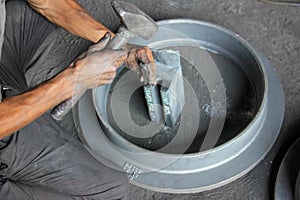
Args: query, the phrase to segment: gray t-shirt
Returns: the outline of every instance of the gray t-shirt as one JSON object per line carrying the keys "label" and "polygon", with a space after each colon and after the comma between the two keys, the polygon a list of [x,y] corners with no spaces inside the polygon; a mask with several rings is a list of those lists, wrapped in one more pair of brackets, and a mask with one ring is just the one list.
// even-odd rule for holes
{"label": "gray t-shirt", "polygon": [[6,17],[5,8],[5,0],[0,0],[0,58],[1,60],[2,47],[4,36],[5,21]]}
{"label": "gray t-shirt", "polygon": [[[4,36],[5,21],[6,17],[5,6],[5,0],[0,0],[0,58],[1,60],[2,47]],[[5,148],[6,141],[4,140],[0,140],[0,148],[1,150],[4,146]]]}

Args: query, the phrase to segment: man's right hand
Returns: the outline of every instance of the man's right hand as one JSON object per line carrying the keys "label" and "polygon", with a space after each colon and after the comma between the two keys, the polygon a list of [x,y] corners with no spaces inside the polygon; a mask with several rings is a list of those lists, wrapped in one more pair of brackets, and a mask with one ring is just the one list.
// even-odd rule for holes
{"label": "man's right hand", "polygon": [[[132,48],[121,50],[111,50],[105,49],[107,45],[110,40],[110,35],[111,34],[107,33],[104,38],[100,40],[97,44],[90,46],[88,50],[79,56],[70,66],[71,71],[74,83],[73,94],[74,95],[80,94],[87,89],[93,88],[101,85],[108,84],[112,82],[116,75],[116,70],[125,63],[125,66],[130,69],[136,71],[138,76],[140,76],[141,80],[144,84],[156,85],[156,69],[154,60],[152,55],[152,51],[148,47],[138,48]],[[139,66],[140,62],[144,64],[148,68],[142,70],[148,70],[144,74]]]}
{"label": "man's right hand", "polygon": [[70,66],[74,86],[73,95],[79,94],[87,89],[93,88],[99,86],[106,84],[110,84],[116,75],[116,70],[121,66],[122,66],[126,59],[129,52],[122,50],[106,50],[105,48],[110,40],[109,34],[107,34],[100,42],[96,44],[91,46],[88,50],[79,56]]}

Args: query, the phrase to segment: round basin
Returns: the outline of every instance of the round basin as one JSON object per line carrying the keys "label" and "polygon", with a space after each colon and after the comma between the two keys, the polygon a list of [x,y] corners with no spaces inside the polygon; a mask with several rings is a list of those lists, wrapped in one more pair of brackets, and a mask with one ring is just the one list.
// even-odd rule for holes
{"label": "round basin", "polygon": [[176,20],[167,20],[158,22],[159,28],[158,32],[148,41],[136,38],[129,42],[140,45],[147,45],[154,49],[166,49],[180,52],[184,88],[185,102],[179,119],[174,127],[166,127],[164,122],[159,123],[151,122],[149,118],[142,85],[135,73],[124,68],[119,69],[117,77],[111,85],[104,86],[88,91],[80,101],[74,111],[74,116],[82,141],[90,152],[100,161],[110,166],[127,172],[132,183],[141,187],[161,192],[186,193],[208,190],[224,185],[244,175],[256,166],[264,157],[271,148],[277,137],[282,124],[284,112],[284,96],[280,82],[272,67],[263,54],[235,33],[213,24],[192,20],[180,19]]}

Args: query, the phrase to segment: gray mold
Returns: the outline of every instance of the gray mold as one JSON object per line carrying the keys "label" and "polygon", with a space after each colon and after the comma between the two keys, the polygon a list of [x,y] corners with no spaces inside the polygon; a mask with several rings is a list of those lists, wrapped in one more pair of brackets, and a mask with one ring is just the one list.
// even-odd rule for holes
{"label": "gray mold", "polygon": [[[197,132],[197,129],[187,132],[187,128],[196,128],[194,121],[200,120],[190,117],[188,113],[201,113],[194,109],[187,109],[187,117],[183,117],[177,136],[169,144],[155,152],[141,148],[126,140],[112,128],[107,116],[107,97],[111,86],[100,87],[90,92],[79,102],[77,116],[77,125],[81,130],[81,136],[82,140],[95,157],[103,162],[103,157],[122,167],[126,162],[143,172],[131,182],[145,188],[158,191],[177,193],[186,193],[210,190],[219,187],[239,178],[247,173],[257,165],[266,155],[277,138],[283,121],[284,105],[284,98],[280,82],[267,59],[247,42],[232,32],[218,26],[208,23],[190,20],[170,20],[157,23],[162,27],[161,31],[168,30],[168,37],[155,37],[148,42],[160,42],[158,48],[167,48],[174,45],[174,41],[167,39],[173,37],[179,32],[190,36],[190,41],[183,37],[176,41],[176,46],[180,44],[208,48],[229,58],[239,66],[247,75],[255,89],[258,109],[250,124],[236,136],[218,147],[211,150],[187,153],[185,151],[189,144],[188,138],[194,138],[192,134]],[[200,54],[198,57],[191,57],[188,61],[208,66],[202,73],[208,73],[208,77],[203,75],[209,90],[213,105],[222,92],[217,92],[218,84],[210,77],[215,77],[214,62],[210,59],[203,59]],[[118,110],[121,115],[127,109],[123,105],[123,110]],[[219,118],[223,113],[218,111],[215,118]],[[187,54],[183,57],[188,58],[191,54]],[[128,118],[121,118],[127,122]],[[213,131],[217,126],[212,126]],[[141,46],[145,44],[140,41]],[[170,34],[171,29],[174,35]],[[98,114],[95,114],[95,107]],[[214,121],[211,117],[210,122]]]}

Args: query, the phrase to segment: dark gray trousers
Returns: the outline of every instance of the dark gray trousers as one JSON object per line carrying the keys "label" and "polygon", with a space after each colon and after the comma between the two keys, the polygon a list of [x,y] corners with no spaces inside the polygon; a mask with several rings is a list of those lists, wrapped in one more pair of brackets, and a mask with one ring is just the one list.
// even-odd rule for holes
{"label": "dark gray trousers", "polygon": [[[80,142],[75,139],[63,129],[47,114],[45,114],[27,126],[16,133],[0,141],[0,199],[11,200],[29,200],[33,199],[42,200],[87,199],[101,199],[105,200],[125,198],[128,188],[128,183],[127,176],[123,173],[112,169],[102,164],[90,155]],[[34,11],[23,1],[7,1],[6,6],[7,13],[5,35],[1,60],[0,65],[0,81],[3,85],[12,89],[15,94],[23,92],[33,87],[36,83],[46,79],[49,70],[49,66],[43,66],[56,34],[56,27]]]}

